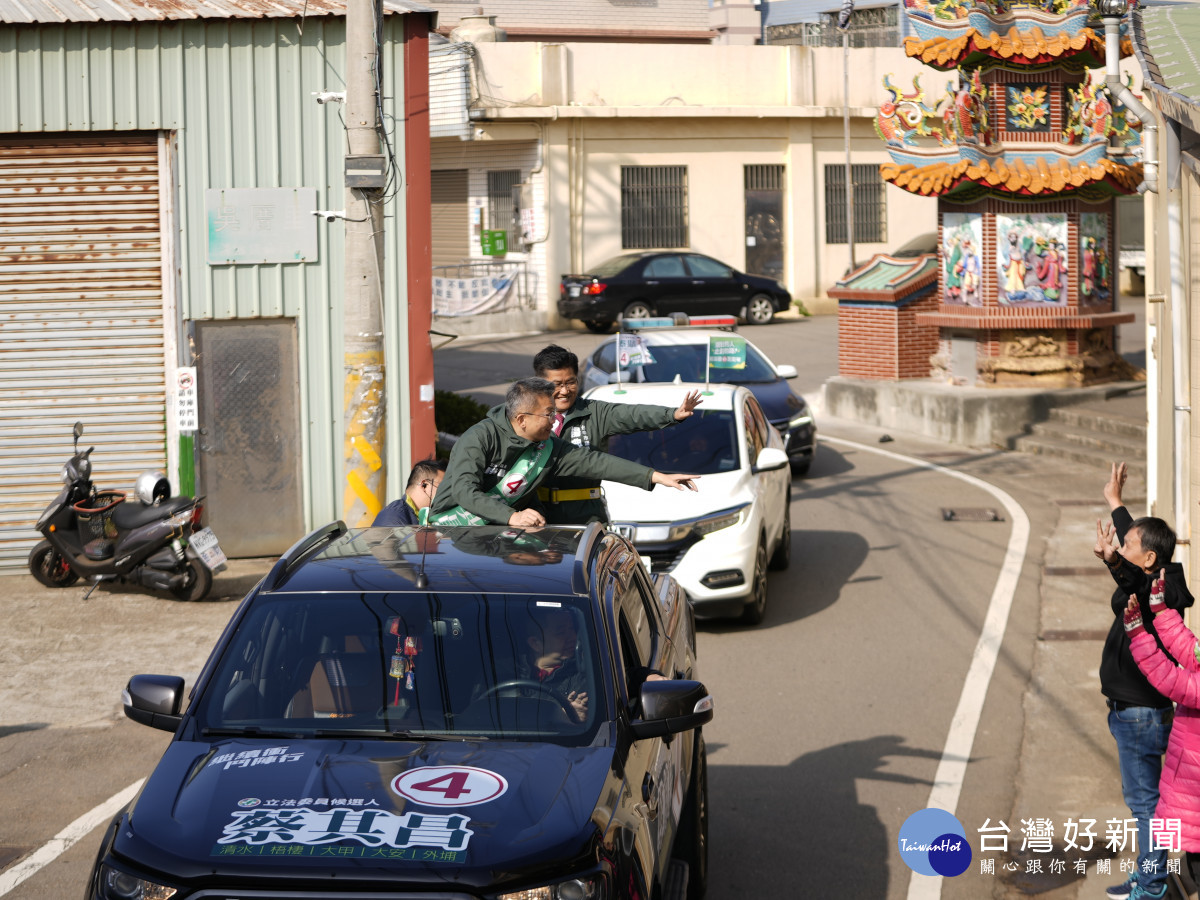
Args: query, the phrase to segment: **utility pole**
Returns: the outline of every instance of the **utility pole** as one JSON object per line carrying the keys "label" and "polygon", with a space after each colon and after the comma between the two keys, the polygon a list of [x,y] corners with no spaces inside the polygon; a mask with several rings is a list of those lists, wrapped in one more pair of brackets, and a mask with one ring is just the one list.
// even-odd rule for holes
{"label": "utility pole", "polygon": [[360,170],[358,163],[363,157],[381,158],[381,144],[378,126],[379,55],[376,41],[379,0],[346,0],[346,129],[347,133],[345,207],[344,358],[344,461],[345,483],[342,516],[349,526],[369,525],[383,504],[386,493],[386,405],[383,332],[383,197],[379,186],[351,187],[363,179],[351,179],[351,169]]}

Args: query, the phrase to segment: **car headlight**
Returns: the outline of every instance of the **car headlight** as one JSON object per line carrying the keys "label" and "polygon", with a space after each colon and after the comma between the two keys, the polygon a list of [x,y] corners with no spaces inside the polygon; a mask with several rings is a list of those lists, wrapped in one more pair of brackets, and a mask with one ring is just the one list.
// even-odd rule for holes
{"label": "car headlight", "polygon": [[805,425],[812,424],[814,420],[811,412],[806,411],[790,419],[788,423],[789,428],[799,427]]}
{"label": "car headlight", "polygon": [[131,875],[106,865],[102,865],[98,885],[98,900],[167,900],[177,893],[177,889]]}
{"label": "car headlight", "polygon": [[606,880],[602,875],[596,874],[589,876],[575,878],[545,886],[500,894],[497,900],[603,900],[607,897]]}
{"label": "car headlight", "polygon": [[690,527],[691,531],[700,537],[734,526],[742,520],[745,511],[749,508],[749,503],[736,509],[724,511],[714,516],[693,522]]}

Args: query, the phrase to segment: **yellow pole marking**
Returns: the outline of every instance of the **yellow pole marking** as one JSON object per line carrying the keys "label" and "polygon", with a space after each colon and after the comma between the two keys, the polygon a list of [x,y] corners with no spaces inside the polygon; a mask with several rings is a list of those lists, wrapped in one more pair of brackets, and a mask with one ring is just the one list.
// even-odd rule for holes
{"label": "yellow pole marking", "polygon": [[358,452],[372,471],[378,471],[383,465],[382,460],[368,441],[360,435],[355,435],[352,440],[352,445]]}
{"label": "yellow pole marking", "polygon": [[355,494],[368,510],[372,520],[382,508],[382,504],[371,491],[357,471],[352,471],[347,474],[346,479],[349,485]]}

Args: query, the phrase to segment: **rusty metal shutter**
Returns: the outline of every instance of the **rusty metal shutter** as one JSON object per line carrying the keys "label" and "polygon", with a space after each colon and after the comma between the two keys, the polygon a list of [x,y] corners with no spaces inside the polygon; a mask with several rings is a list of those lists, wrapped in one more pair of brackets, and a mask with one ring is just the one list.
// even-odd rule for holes
{"label": "rusty metal shutter", "polygon": [[431,173],[432,188],[431,221],[432,265],[437,266],[454,265],[470,257],[470,241],[471,231],[468,210],[468,171],[464,169],[450,170],[436,170]]}
{"label": "rusty metal shutter", "polygon": [[164,333],[159,211],[158,145],[155,135],[130,136],[0,139],[0,573],[23,569],[28,551],[40,537],[32,526],[61,486],[59,471],[71,454],[73,422],[81,420],[87,429],[80,446],[94,446],[93,475],[99,487],[130,490],[138,473],[149,468],[166,469]]}

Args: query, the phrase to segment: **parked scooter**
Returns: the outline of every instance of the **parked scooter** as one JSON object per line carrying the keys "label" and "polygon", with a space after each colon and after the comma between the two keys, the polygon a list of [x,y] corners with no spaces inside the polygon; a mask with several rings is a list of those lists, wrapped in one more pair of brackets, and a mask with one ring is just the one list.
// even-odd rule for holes
{"label": "parked scooter", "polygon": [[43,512],[35,527],[46,538],[33,548],[27,561],[32,575],[45,586],[68,587],[82,577],[97,583],[104,581],[130,582],[170,592],[177,600],[201,601],[211,590],[213,573],[224,567],[225,558],[211,529],[199,527],[203,498],[170,497],[170,484],[160,472],[142,473],[135,486],[136,502],[127,502],[125,491],[97,490],[91,480],[90,455],[95,447],[79,452],[78,441],[84,430],[81,421],[74,424],[74,455],[61,470],[65,487]]}

